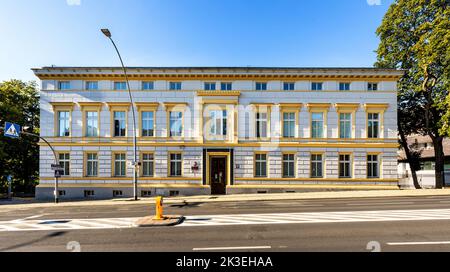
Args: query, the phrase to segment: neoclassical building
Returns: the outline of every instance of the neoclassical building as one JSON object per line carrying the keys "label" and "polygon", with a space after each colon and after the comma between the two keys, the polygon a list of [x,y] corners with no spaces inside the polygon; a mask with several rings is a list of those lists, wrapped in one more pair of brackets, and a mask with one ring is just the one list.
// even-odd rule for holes
{"label": "neoclassical building", "polygon": [[[136,113],[136,128],[139,162],[139,196],[289,192],[324,189],[393,189],[398,188],[397,165],[397,82],[404,72],[396,70],[367,68],[186,67],[130,67],[128,71]],[[47,139],[54,147],[64,172],[60,180],[59,192],[60,198],[99,198],[130,197],[133,193],[133,168],[130,163],[133,159],[132,114],[125,80],[120,67],[45,67],[33,70],[40,81],[41,136]],[[44,143],[40,144],[40,183],[36,190],[37,198],[52,198],[54,190],[53,153]]]}

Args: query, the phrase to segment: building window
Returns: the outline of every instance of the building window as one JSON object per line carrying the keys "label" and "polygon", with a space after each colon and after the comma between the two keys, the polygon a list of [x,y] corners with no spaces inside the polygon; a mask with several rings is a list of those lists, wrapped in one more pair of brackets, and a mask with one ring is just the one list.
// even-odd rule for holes
{"label": "building window", "polygon": [[87,137],[97,137],[98,135],[98,112],[94,111],[92,112],[88,111],[90,112],[86,112],[86,132],[85,132]]}
{"label": "building window", "polygon": [[379,166],[378,155],[376,155],[370,154],[372,155],[367,155],[367,177],[370,178],[379,178]]}
{"label": "building window", "polygon": [[294,178],[295,176],[295,155],[293,154],[283,154],[283,172],[282,174],[284,178]]}
{"label": "building window", "polygon": [[256,137],[259,138],[266,138],[267,136],[268,117],[268,113],[266,112],[257,112],[256,115]]}
{"label": "building window", "polygon": [[226,82],[222,82],[221,85],[221,90],[224,91],[231,91],[232,89],[232,83]]}
{"label": "building window", "polygon": [[339,137],[342,138],[351,138],[352,130],[352,114],[350,113],[340,113],[339,116]]}
{"label": "building window", "polygon": [[343,154],[339,155],[339,178],[351,178],[351,155],[347,154]]}
{"label": "building window", "polygon": [[170,114],[169,115],[170,123],[169,121],[170,127],[170,137],[181,137],[183,128],[182,121],[183,113],[178,111],[172,111],[168,113]]}
{"label": "building window", "polygon": [[378,89],[378,83],[368,83],[368,91],[377,91]]}
{"label": "building window", "polygon": [[142,90],[154,90],[154,82],[152,81],[146,81],[142,82]]}
{"label": "building window", "polygon": [[153,137],[154,135],[154,112],[152,111],[145,112],[145,111],[141,113],[141,115],[142,121],[141,119],[142,127],[142,137]]}
{"label": "building window", "polygon": [[267,177],[267,154],[255,154],[255,177]]}
{"label": "building window", "polygon": [[208,91],[212,91],[216,90],[216,83],[204,83],[204,90]]}
{"label": "building window", "polygon": [[323,155],[321,154],[311,154],[311,178],[322,178],[323,176]]}
{"label": "building window", "polygon": [[58,89],[61,90],[69,90],[71,88],[70,83],[70,81],[59,81],[58,84]]}
{"label": "building window", "polygon": [[59,153],[59,163],[63,170],[61,174],[63,176],[69,176],[70,174],[70,153]]}
{"label": "building window", "polygon": [[266,91],[267,89],[267,83],[265,82],[256,82],[256,90],[259,91]]}
{"label": "building window", "polygon": [[286,91],[293,91],[295,88],[295,83],[293,82],[284,82],[283,85],[283,90]]}
{"label": "building window", "polygon": [[89,177],[94,177],[98,176],[98,155],[95,153],[87,153],[86,158],[86,164],[87,162],[86,169],[86,176]]}
{"label": "building window", "polygon": [[219,135],[223,136],[227,135],[227,111],[225,110],[218,110],[214,111],[210,111],[211,125],[211,127],[210,131],[211,135],[219,136]]}
{"label": "building window", "polygon": [[379,138],[379,129],[380,119],[379,121],[380,114],[378,113],[368,113],[368,129],[367,127],[368,133],[368,138]]}
{"label": "building window", "polygon": [[322,112],[315,112],[311,113],[311,137],[314,138],[323,138],[324,136],[324,113]]}
{"label": "building window", "polygon": [[181,82],[170,82],[169,85],[169,89],[172,90],[181,90],[182,85]]}
{"label": "building window", "polygon": [[122,177],[126,176],[126,153],[117,153],[115,154],[114,155],[114,176],[117,177]]}
{"label": "building window", "polygon": [[154,175],[154,155],[151,153],[144,153],[142,156],[142,175],[145,177],[153,177]]}
{"label": "building window", "polygon": [[126,82],[114,82],[114,90],[126,90],[127,88]]}
{"label": "building window", "polygon": [[339,83],[339,90],[342,91],[349,91],[350,89],[350,83],[341,83],[343,82]]}
{"label": "building window", "polygon": [[85,89],[88,90],[98,90],[98,82],[96,81],[87,81],[85,84]]}
{"label": "building window", "polygon": [[286,138],[294,138],[295,136],[295,125],[296,119],[295,117],[296,113],[294,112],[286,112],[284,113],[283,114],[283,137]]}
{"label": "building window", "polygon": [[314,91],[322,91],[323,89],[323,83],[321,82],[312,82],[311,85],[311,89]]}
{"label": "building window", "polygon": [[69,137],[70,135],[70,112],[68,111],[59,111],[57,112],[58,118],[58,136],[61,137]]}
{"label": "building window", "polygon": [[170,159],[169,172],[171,177],[177,177],[182,176],[182,154],[180,153],[171,153],[170,155]]}
{"label": "building window", "polygon": [[126,136],[126,112],[122,111],[115,111],[113,112],[114,118],[114,137],[122,137]]}

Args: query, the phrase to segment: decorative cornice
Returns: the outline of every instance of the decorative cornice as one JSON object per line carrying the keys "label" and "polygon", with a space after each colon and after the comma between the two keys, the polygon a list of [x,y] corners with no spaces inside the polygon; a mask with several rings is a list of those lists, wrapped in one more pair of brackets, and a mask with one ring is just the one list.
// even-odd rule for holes
{"label": "decorative cornice", "polygon": [[79,105],[82,111],[84,110],[82,109],[88,108],[92,108],[101,109],[103,106],[103,102],[78,102],[77,104]]}
{"label": "decorative cornice", "polygon": [[106,103],[110,109],[115,108],[128,108],[132,105],[131,104],[130,102],[108,102]]}
{"label": "decorative cornice", "polygon": [[73,110],[73,108],[75,104],[74,102],[50,102],[51,106],[52,105],[54,111],[57,108],[63,108],[63,107],[68,109]]}
{"label": "decorative cornice", "polygon": [[[129,74],[128,76],[130,80],[143,80],[147,81],[166,80],[172,80],[176,81],[185,80],[262,80],[266,81],[275,80],[285,81],[300,80],[321,80],[325,81],[330,80],[350,81],[365,80],[390,81],[397,81],[401,76],[394,74],[390,75],[368,74],[363,75],[339,74],[259,74],[255,73],[249,74],[200,74],[195,73],[191,74]],[[70,74],[66,73],[55,74],[49,73],[36,73],[37,77],[42,80],[125,80],[125,76],[121,74],[111,74],[77,73]]]}
{"label": "decorative cornice", "polygon": [[165,107],[166,111],[170,111],[174,109],[176,109],[185,110],[188,105],[188,103],[184,102],[172,102],[168,103],[163,103],[164,107]]}
{"label": "decorative cornice", "polygon": [[307,106],[309,110],[310,111],[316,109],[327,110],[331,107],[331,103],[308,103]]}
{"label": "decorative cornice", "polygon": [[368,104],[364,104],[364,107],[366,111],[369,110],[376,110],[385,111],[389,108],[389,104],[384,103],[380,103],[374,104],[366,103]]}
{"label": "decorative cornice", "polygon": [[335,104],[336,111],[346,110],[350,110],[354,111],[357,110],[360,106],[360,104],[356,103],[339,103]]}
{"label": "decorative cornice", "polygon": [[159,103],[157,102],[139,102],[135,103],[136,106],[138,111],[140,111],[142,109],[146,109],[157,110],[159,106]]}

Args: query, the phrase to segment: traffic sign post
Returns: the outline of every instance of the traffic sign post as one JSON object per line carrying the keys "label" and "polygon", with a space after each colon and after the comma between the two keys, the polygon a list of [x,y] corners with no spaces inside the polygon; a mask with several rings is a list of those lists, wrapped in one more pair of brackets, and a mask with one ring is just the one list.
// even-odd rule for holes
{"label": "traffic sign post", "polygon": [[51,145],[45,138],[33,133],[27,132],[27,128],[22,129],[20,125],[15,124],[7,122],[5,122],[4,132],[4,136],[6,137],[15,138],[20,138],[21,134],[27,135],[40,138],[43,141],[48,145],[52,152],[54,156],[55,162],[55,164],[52,164],[52,169],[54,169],[55,173],[55,189],[54,193],[55,201],[56,205],[59,201],[58,178],[61,177],[61,172],[65,170],[59,165],[59,162],[58,157],[54,149]]}
{"label": "traffic sign post", "polygon": [[8,186],[8,190],[7,195],[8,199],[12,199],[12,176],[10,175],[7,176]]}

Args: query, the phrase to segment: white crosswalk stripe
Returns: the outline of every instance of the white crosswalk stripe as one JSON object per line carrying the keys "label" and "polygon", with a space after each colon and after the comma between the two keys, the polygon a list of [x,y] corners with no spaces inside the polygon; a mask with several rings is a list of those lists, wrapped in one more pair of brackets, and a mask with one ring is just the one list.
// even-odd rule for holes
{"label": "white crosswalk stripe", "polygon": [[133,223],[139,218],[100,218],[98,219],[75,219],[53,220],[20,220],[0,222],[0,232],[11,231],[32,231],[45,230],[49,231],[54,230],[70,230],[97,229],[105,229],[128,228],[134,227]]}
{"label": "white crosswalk stripe", "polygon": [[317,223],[362,222],[402,221],[442,220],[450,220],[450,209],[431,209],[429,210],[392,210],[370,211],[334,212],[310,212],[300,213],[256,214],[226,215],[187,216],[184,221],[179,227],[202,226],[237,225],[272,224],[294,224]]}
{"label": "white crosswalk stripe", "polygon": [[[450,209],[426,209],[422,210],[398,210],[364,211],[328,212],[279,213],[261,214],[243,214],[221,215],[186,216],[184,222],[176,227],[210,226],[233,225],[253,225],[276,224],[337,223],[366,222],[399,221],[450,220]],[[130,228],[134,227],[134,223],[138,218],[91,218],[89,219],[73,219],[51,220],[17,220],[0,222],[0,232],[14,231],[65,230],[109,229]]]}

